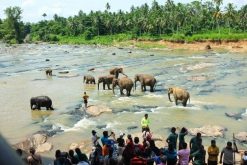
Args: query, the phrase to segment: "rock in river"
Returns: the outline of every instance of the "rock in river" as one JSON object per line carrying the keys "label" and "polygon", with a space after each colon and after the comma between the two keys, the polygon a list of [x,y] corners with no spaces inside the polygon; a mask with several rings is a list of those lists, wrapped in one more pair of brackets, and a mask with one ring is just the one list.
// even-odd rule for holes
{"label": "rock in river", "polygon": [[89,105],[86,111],[87,113],[88,114],[92,116],[97,116],[101,114],[101,113],[108,112],[113,112],[111,111],[113,110],[108,107],[101,105],[91,105],[90,107]]}
{"label": "rock in river", "polygon": [[34,147],[36,150],[36,152],[41,152],[50,151],[52,148],[52,144],[48,142],[47,141],[47,136],[43,134],[35,134],[33,135],[25,140],[26,141],[23,141],[12,146],[16,147],[14,148],[19,148],[27,152],[28,152],[30,147]]}
{"label": "rock in river", "polygon": [[190,134],[195,136],[198,132],[200,132],[202,136],[215,137],[223,137],[224,135],[224,133],[226,129],[223,127],[219,126],[205,125],[205,126],[198,128],[189,128],[188,130],[189,134]]}
{"label": "rock in river", "polygon": [[239,141],[243,143],[247,143],[247,132],[239,132],[239,133],[235,135],[235,138]]}

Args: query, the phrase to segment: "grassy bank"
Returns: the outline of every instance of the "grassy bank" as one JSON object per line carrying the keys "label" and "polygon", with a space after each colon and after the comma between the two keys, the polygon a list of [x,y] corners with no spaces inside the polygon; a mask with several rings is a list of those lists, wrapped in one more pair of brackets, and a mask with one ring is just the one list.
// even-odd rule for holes
{"label": "grassy bank", "polygon": [[[247,33],[219,33],[211,32],[209,33],[199,34],[195,34],[191,36],[186,36],[183,34],[174,34],[170,36],[166,35],[156,36],[147,35],[139,36],[137,37],[130,34],[120,34],[112,35],[100,36],[96,36],[91,39],[85,39],[84,35],[78,36],[56,36],[58,37],[58,41],[57,42],[61,44],[94,44],[107,45],[111,45],[130,46],[127,44],[131,44],[131,42],[127,42],[132,40],[141,41],[166,41],[178,43],[183,43],[204,42],[208,42],[206,41],[215,42],[223,41],[230,42],[235,42],[245,40],[247,40]],[[163,48],[164,46],[160,44],[160,46],[158,42],[157,43],[149,44],[138,43],[134,46],[144,48]]]}

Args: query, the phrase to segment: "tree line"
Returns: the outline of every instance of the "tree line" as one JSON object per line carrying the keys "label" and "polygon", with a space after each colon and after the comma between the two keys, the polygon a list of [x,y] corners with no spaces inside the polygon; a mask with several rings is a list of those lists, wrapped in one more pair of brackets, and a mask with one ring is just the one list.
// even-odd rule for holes
{"label": "tree line", "polygon": [[59,16],[55,14],[52,20],[45,20],[46,13],[43,14],[44,19],[36,23],[22,23],[21,18],[22,10],[18,7],[10,7],[4,10],[7,18],[3,20],[0,19],[0,38],[7,42],[14,43],[21,43],[27,34],[34,40],[49,41],[57,41],[59,40],[58,36],[84,36],[86,40],[89,40],[96,36],[120,34],[131,34],[135,38],[145,35],[155,36],[181,34],[188,36],[201,33],[206,33],[213,30],[219,34],[223,33],[245,33],[247,29],[247,4],[238,9],[231,3],[227,4],[224,8],[221,7],[224,0],[200,1],[194,1],[186,4],[180,3],[175,4],[172,0],[167,0],[163,5],[154,0],[150,6],[146,3],[138,7],[131,6],[131,10],[127,12],[120,10],[117,12],[110,12],[111,7],[108,2],[104,11],[92,11],[87,14],[80,10],[77,15],[66,18]]}

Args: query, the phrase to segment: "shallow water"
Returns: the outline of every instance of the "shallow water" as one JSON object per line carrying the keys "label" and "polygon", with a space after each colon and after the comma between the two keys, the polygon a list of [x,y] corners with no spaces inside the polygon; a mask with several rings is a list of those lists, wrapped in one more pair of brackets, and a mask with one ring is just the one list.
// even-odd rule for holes
{"label": "shallow water", "polygon": [[[208,124],[225,126],[228,130],[225,135],[226,139],[218,138],[218,144],[222,147],[227,139],[231,140],[232,134],[241,131],[247,131],[247,117],[245,112],[241,120],[226,117],[224,112],[238,112],[245,111],[247,107],[247,55],[224,52],[200,52],[168,51],[131,49],[132,53],[128,53],[129,49],[120,49],[112,47],[106,47],[55,45],[39,44],[20,45],[16,47],[6,47],[2,44],[0,48],[0,103],[1,107],[0,124],[0,132],[13,144],[40,130],[60,130],[54,137],[50,138],[55,147],[49,155],[54,155],[54,150],[58,148],[66,148],[73,142],[89,138],[91,130],[96,129],[101,136],[102,129],[113,130],[118,134],[122,132],[136,132],[140,130],[140,119],[148,112],[151,120],[151,131],[166,137],[168,133],[167,127],[198,127]],[[85,74],[90,74],[94,76],[107,75],[110,69],[117,66],[123,67],[126,74],[132,78],[138,73],[149,73],[154,75],[158,81],[155,93],[146,92],[142,93],[138,83],[137,90],[133,92],[131,97],[120,97],[119,90],[114,96],[111,90],[103,91],[101,85],[99,92],[96,85],[84,85],[82,81]],[[89,105],[103,104],[113,109],[113,113],[108,113],[92,118],[86,118],[73,112],[82,104],[81,96],[85,90],[90,95]],[[185,88],[190,92],[191,100],[187,107],[176,106],[168,100],[167,91],[168,86],[176,86]],[[52,98],[55,111],[30,111],[29,98],[39,95],[46,95]],[[58,72],[64,70],[70,71],[71,78],[60,78]],[[53,74],[57,75],[50,78],[46,77],[44,70],[50,66],[53,70]],[[138,125],[137,129],[130,130],[126,128]],[[205,138],[205,143],[209,144],[210,138]],[[94,72],[87,72],[91,68],[95,68]],[[113,51],[117,55],[112,55]]]}

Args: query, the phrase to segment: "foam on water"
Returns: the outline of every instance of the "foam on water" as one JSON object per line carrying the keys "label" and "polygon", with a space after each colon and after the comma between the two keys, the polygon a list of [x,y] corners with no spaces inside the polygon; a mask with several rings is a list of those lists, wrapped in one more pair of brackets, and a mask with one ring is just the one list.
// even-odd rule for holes
{"label": "foam on water", "polygon": [[246,108],[244,114],[243,112],[242,116],[247,116],[247,108]]}
{"label": "foam on water", "polygon": [[95,126],[96,124],[96,122],[91,120],[87,118],[84,118],[82,119],[75,124],[74,125],[74,126],[70,128],[70,127],[65,126],[59,123],[57,123],[53,126],[57,127],[60,127],[64,132],[77,131],[81,129],[86,129],[90,127],[91,126]]}
{"label": "foam on water", "polygon": [[147,95],[142,96],[145,98],[163,98],[165,96],[163,95],[159,95],[152,93],[147,93]]}

